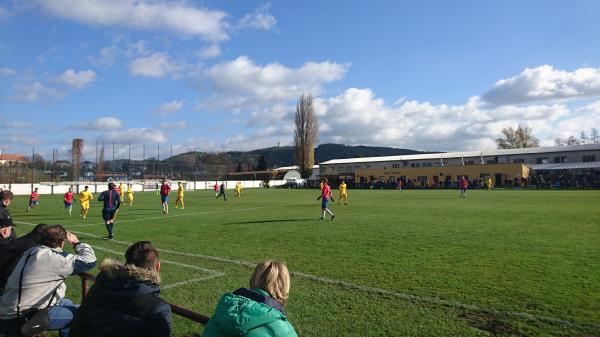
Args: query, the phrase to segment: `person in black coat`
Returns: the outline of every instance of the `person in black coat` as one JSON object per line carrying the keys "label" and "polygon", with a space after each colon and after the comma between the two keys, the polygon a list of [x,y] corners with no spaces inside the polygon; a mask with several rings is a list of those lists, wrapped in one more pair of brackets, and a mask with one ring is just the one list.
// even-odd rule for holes
{"label": "person in black coat", "polygon": [[31,232],[19,238],[10,241],[0,247],[0,289],[3,289],[8,278],[19,261],[24,252],[33,246],[38,245],[41,241],[43,231],[48,228],[48,224],[38,224]]}
{"label": "person in black coat", "polygon": [[101,271],[96,281],[83,301],[70,327],[70,337],[101,337],[105,336],[118,337],[170,337],[172,313],[169,304],[159,297],[160,265],[156,249],[147,240],[132,244],[125,253],[126,264],[110,259],[104,260],[100,267]]}
{"label": "person in black coat", "polygon": [[13,193],[8,190],[0,191],[0,247],[5,245],[10,241],[16,239],[16,233],[14,229],[15,225],[11,216],[7,208],[12,201],[13,197]]}

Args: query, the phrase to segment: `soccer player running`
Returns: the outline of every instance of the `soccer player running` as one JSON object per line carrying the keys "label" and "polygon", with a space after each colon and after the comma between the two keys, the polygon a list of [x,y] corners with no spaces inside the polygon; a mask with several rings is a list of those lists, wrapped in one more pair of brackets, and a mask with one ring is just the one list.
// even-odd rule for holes
{"label": "soccer player running", "polygon": [[168,196],[171,189],[171,187],[167,184],[165,179],[163,179],[160,189],[160,193],[162,206],[162,210],[163,214],[167,215],[169,211],[168,206]]}
{"label": "soccer player running", "polygon": [[322,186],[321,192],[321,196],[318,197],[317,200],[321,199],[322,204],[321,207],[322,211],[322,215],[320,219],[323,220],[326,218],[326,213],[329,213],[331,216],[331,220],[333,221],[335,217],[335,216],[332,211],[328,208],[328,204],[329,200],[334,201],[332,195],[330,187],[328,183],[327,177],[322,180],[321,186]]}
{"label": "soccer player running", "polygon": [[64,207],[67,211],[68,210],[69,215],[72,215],[72,205],[74,201],[74,196],[72,187],[69,187],[68,191],[64,194],[63,203],[64,201]]}
{"label": "soccer player running", "polygon": [[112,182],[108,184],[108,190],[101,193],[98,199],[99,201],[103,201],[102,216],[106,226],[108,233],[108,239],[113,239],[113,230],[114,220],[119,210],[120,205],[121,201],[119,193],[115,191],[116,185]]}
{"label": "soccer player running", "polygon": [[133,206],[132,205],[134,199],[134,195],[133,186],[132,184],[128,184],[127,194],[129,205],[129,206]]}
{"label": "soccer player running", "polygon": [[339,186],[339,194],[338,203],[339,205],[341,201],[344,200],[344,205],[348,205],[348,204],[347,186],[344,180],[342,180]]}
{"label": "soccer player running", "polygon": [[83,191],[80,192],[78,196],[81,204],[81,209],[80,216],[84,219],[86,219],[89,210],[90,204],[90,202],[93,198],[93,194],[89,191],[89,187],[85,186]]}
{"label": "soccer player running", "polygon": [[30,196],[28,209],[27,209],[26,213],[29,213],[30,210],[39,205],[39,201],[38,188],[35,188],[32,192]]}
{"label": "soccer player running", "polygon": [[459,185],[461,190],[460,198],[466,199],[467,191],[469,184],[465,176],[462,176],[459,181]]}
{"label": "soccer player running", "polygon": [[222,196],[223,196],[224,201],[228,201],[227,200],[225,192],[225,184],[226,183],[222,182],[219,188],[219,192],[215,199],[217,199]]}
{"label": "soccer player running", "polygon": [[185,206],[184,203],[184,188],[182,183],[180,182],[178,182],[178,193],[175,207],[178,208],[180,203],[181,205],[181,209],[183,210]]}

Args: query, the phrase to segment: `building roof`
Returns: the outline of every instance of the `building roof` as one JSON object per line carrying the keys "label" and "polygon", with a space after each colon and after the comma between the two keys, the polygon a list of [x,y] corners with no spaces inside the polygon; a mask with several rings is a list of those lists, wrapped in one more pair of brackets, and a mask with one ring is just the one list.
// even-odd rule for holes
{"label": "building roof", "polygon": [[[281,171],[298,170],[298,166],[286,166],[282,167],[279,167],[274,169],[274,170]],[[318,169],[319,167],[319,165],[313,165],[312,169]]]}
{"label": "building roof", "polygon": [[584,169],[600,169],[600,161],[596,161],[594,162],[586,162],[564,163],[547,164],[543,164],[527,165],[533,170],[539,171],[542,170],[561,170]]}
{"label": "building roof", "polygon": [[27,161],[27,157],[23,156],[24,155],[12,154],[0,154],[0,160],[3,161]]}
{"label": "building roof", "polygon": [[600,144],[575,145],[567,146],[537,147],[533,148],[505,149],[478,151],[452,152],[440,153],[388,156],[341,159],[334,159],[320,163],[320,165],[343,164],[365,163],[372,162],[383,162],[394,161],[413,160],[452,159],[459,158],[499,156],[513,155],[532,154],[538,154],[558,152],[588,151],[593,150],[600,150]]}

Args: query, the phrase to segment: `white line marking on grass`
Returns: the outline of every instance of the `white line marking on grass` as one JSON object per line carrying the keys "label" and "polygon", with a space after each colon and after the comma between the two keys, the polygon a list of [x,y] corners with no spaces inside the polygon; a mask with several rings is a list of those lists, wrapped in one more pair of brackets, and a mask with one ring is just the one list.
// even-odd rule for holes
{"label": "white line marking on grass", "polygon": [[[192,216],[196,215],[209,214],[229,213],[234,212],[239,212],[259,209],[276,207],[280,205],[270,205],[268,206],[260,206],[249,208],[235,209],[231,210],[215,211],[200,212],[180,214],[170,215],[165,215],[146,218],[134,219],[125,220],[121,221],[117,221],[118,224],[130,222],[151,220],[162,219],[167,219],[175,217]],[[70,225],[66,225],[65,228],[87,227],[104,225],[104,223],[97,224],[92,224]]]}
{"label": "white line marking on grass", "polygon": [[[175,265],[191,269],[197,270],[211,274],[211,275],[205,277],[189,279],[189,280],[177,282],[169,285],[166,285],[159,287],[163,290],[185,285],[192,283],[204,281],[216,278],[225,276],[225,273],[214,270],[204,268],[192,265],[181,263],[173,261],[161,259],[161,263]],[[123,253],[94,245],[90,245],[96,250],[112,253],[117,255],[121,255]]]}
{"label": "white line marking on grass", "polygon": [[192,283],[204,281],[222,276],[226,275],[224,274],[222,275],[213,275],[201,278],[190,279],[186,281],[177,282],[169,285],[161,286],[161,290],[163,290],[185,285]]}
{"label": "white line marking on grass", "polygon": [[[487,308],[471,304],[467,304],[456,301],[443,299],[436,297],[414,295],[385,289],[360,285],[341,280],[335,279],[299,272],[290,271],[291,275],[321,283],[359,291],[372,294],[391,296],[403,300],[413,302],[418,302],[475,312],[519,318],[534,321],[538,321],[561,326],[569,326],[584,329],[600,329],[600,324],[590,323],[581,323],[570,320],[535,314],[512,311]],[[215,256],[176,251],[167,249],[156,249],[160,252],[192,257],[232,264],[253,269],[257,263]],[[100,236],[88,233],[73,231],[74,233],[95,238],[101,238]],[[125,241],[110,240],[111,242],[128,245],[133,244]],[[15,222],[33,225],[35,224],[16,221]]]}

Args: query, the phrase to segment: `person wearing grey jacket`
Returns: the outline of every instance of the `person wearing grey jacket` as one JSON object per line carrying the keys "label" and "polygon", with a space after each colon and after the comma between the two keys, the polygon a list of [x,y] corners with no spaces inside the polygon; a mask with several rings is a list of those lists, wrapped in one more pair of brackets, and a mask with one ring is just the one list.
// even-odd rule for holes
{"label": "person wearing grey jacket", "polygon": [[[96,256],[91,246],[80,242],[75,235],[66,231],[61,225],[55,225],[47,228],[42,235],[41,245],[34,246],[25,252],[9,277],[5,288],[0,300],[0,325],[4,330],[11,326],[10,322],[16,320],[24,312],[49,308],[48,314],[50,322],[50,330],[59,330],[61,337],[68,337],[68,328],[78,307],[70,300],[65,297],[66,288],[65,279],[71,275],[92,269],[96,262]],[[75,255],[63,251],[65,241],[74,247]]]}

